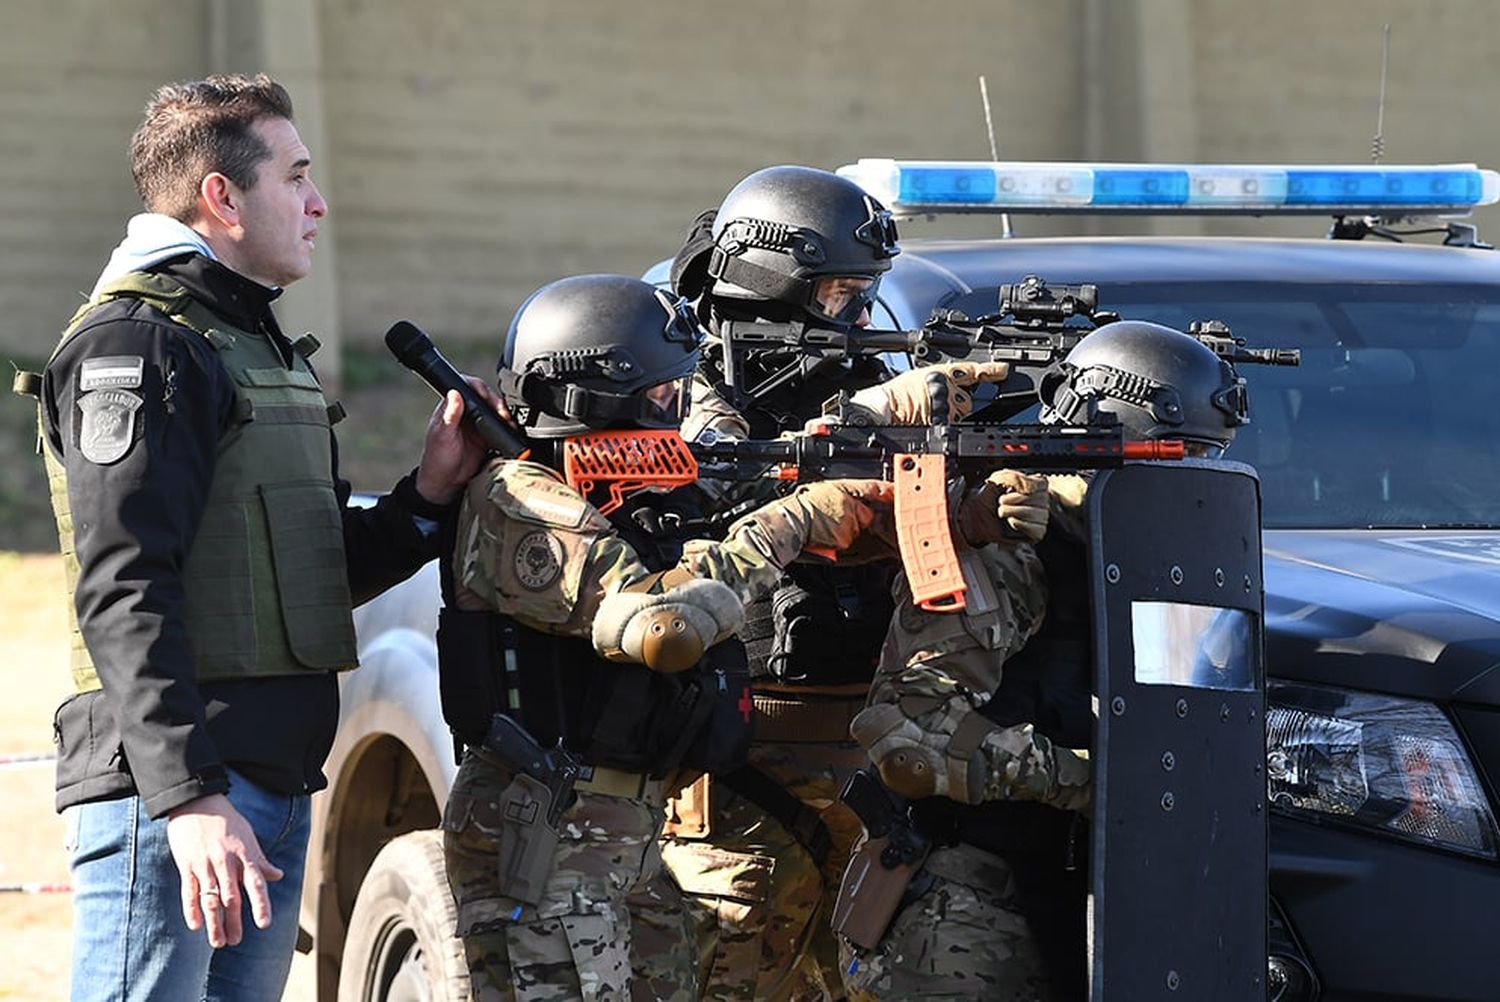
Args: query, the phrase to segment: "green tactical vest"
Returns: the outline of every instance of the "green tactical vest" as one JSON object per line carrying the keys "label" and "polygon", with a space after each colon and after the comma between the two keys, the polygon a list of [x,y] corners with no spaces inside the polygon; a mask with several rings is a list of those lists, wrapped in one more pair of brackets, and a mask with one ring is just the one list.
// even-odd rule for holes
{"label": "green tactical vest", "polygon": [[[106,301],[127,296],[142,300],[207,340],[238,388],[234,425],[220,440],[207,503],[184,569],[185,618],[198,680],[262,677],[354,668],[357,660],[340,511],[331,474],[330,410],[306,358],[317,346],[310,336],[295,343],[290,369],[268,336],[231,327],[174,282],[160,275],[133,273],[107,285],[73,317],[62,337],[62,344],[75,334],[89,312]],[[72,646],[72,672],[78,692],[100,688],[97,675],[77,623],[72,597],[79,574],[64,467],[49,450],[43,449],[67,579]]]}

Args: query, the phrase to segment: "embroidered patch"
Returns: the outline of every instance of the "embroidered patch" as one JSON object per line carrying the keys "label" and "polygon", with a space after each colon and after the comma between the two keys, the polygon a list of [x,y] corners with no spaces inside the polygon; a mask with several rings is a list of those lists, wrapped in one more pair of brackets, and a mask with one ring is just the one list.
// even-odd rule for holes
{"label": "embroidered patch", "polygon": [[78,382],[78,390],[84,392],[104,388],[117,388],[138,389],[142,384],[144,361],[142,356],[102,356],[82,360]]}
{"label": "embroidered patch", "polygon": [[527,534],[518,543],[514,559],[515,573],[520,584],[529,590],[540,591],[554,583],[561,574],[563,555],[561,543],[548,532],[538,531]]}
{"label": "embroidered patch", "polygon": [[122,389],[102,389],[85,394],[77,400],[81,413],[79,448],[84,457],[95,464],[106,465],[117,461],[128,453],[135,439],[135,418],[144,401],[138,394]]}

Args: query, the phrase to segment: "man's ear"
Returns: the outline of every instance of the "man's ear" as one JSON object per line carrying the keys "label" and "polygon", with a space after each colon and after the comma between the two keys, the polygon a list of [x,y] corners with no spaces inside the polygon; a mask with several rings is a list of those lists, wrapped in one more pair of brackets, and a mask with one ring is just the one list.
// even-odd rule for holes
{"label": "man's ear", "polygon": [[225,228],[233,228],[239,225],[240,201],[241,191],[226,176],[218,172],[210,172],[201,181],[198,195],[199,217],[212,221]]}

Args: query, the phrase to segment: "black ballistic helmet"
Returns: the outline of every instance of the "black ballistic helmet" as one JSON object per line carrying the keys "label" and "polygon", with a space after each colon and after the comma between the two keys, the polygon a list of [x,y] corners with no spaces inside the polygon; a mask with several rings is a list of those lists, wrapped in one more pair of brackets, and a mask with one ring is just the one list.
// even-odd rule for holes
{"label": "black ballistic helmet", "polygon": [[[716,299],[780,303],[792,308],[789,315],[804,311],[821,323],[851,324],[874,296],[879,277],[891,268],[891,260],[899,251],[896,229],[889,212],[854,182],[827,171],[801,166],[775,166],[754,172],[730,190],[711,221],[712,246],[706,261],[707,292]],[[836,276],[863,277],[874,283],[864,295],[855,297],[836,315],[828,315],[813,296],[817,279]]]}
{"label": "black ballistic helmet", "polygon": [[684,301],[637,279],[613,275],[583,275],[555,281],[535,291],[519,308],[510,326],[498,368],[500,394],[531,438],[559,438],[610,427],[676,428],[686,413],[688,381],[697,364],[701,331]]}
{"label": "black ballistic helmet", "polygon": [[1049,423],[1085,424],[1093,412],[1116,415],[1130,437],[1137,439],[1182,439],[1222,450],[1228,446],[1238,426],[1248,423],[1246,385],[1229,363],[1191,335],[1156,323],[1126,320],[1106,324],[1083,338],[1059,365],[1041,379],[1042,421]]}

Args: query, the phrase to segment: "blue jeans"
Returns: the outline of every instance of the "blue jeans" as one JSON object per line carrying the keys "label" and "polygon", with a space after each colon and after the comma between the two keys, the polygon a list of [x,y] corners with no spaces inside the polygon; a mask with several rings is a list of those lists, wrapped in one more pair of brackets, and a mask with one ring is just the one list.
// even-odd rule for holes
{"label": "blue jeans", "polygon": [[268,930],[255,927],[247,902],[243,908],[243,937],[239,945],[213,950],[204,931],[189,931],[182,913],[179,875],[168,845],[166,819],[153,820],[145,815],[138,797],[82,804],[67,809],[68,848],[74,893],[74,920],[71,999],[75,1002],[141,1002],[148,1000],[213,1000],[219,1002],[278,1002],[282,998],[296,940],[299,905],[310,827],[309,796],[271,795],[231,769],[228,799],[250,824],[268,860],[285,872],[282,880],[268,883],[273,922]]}

